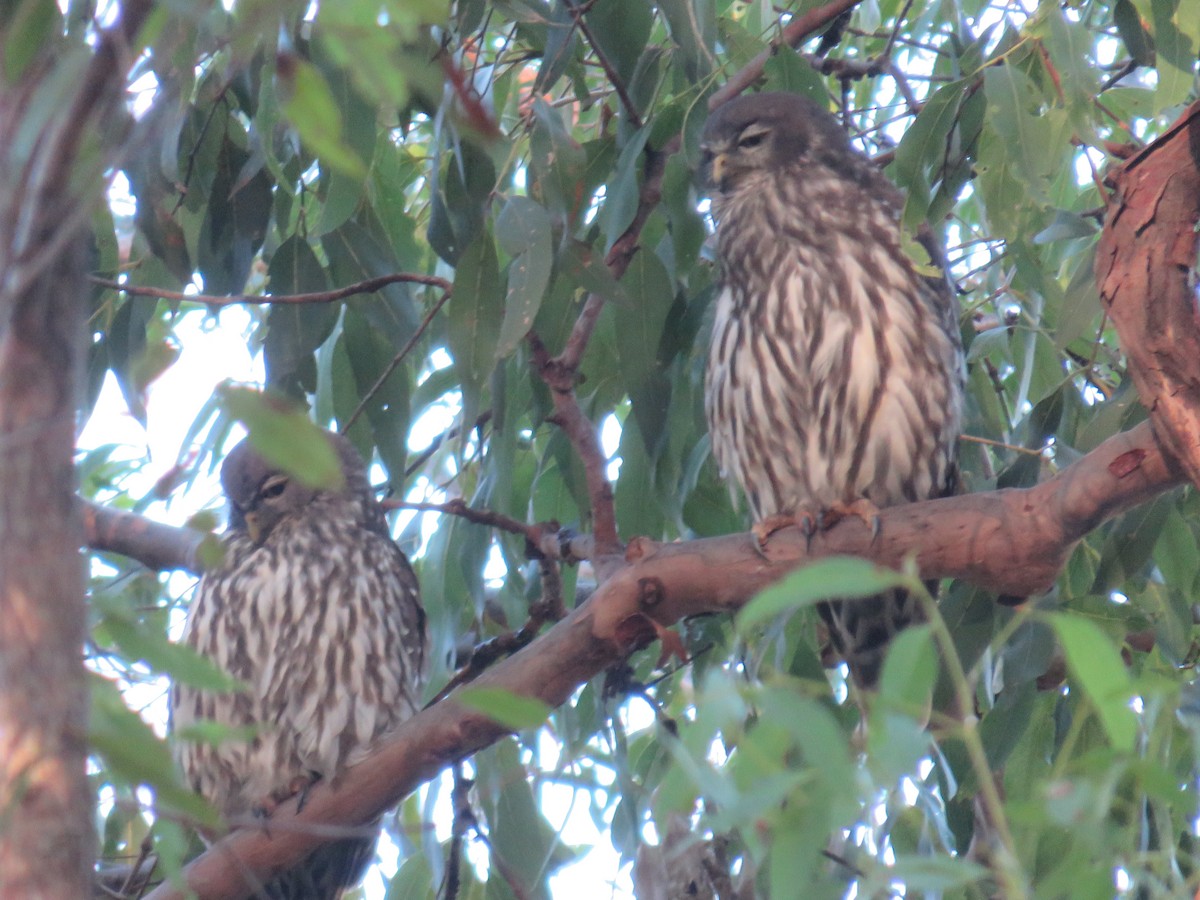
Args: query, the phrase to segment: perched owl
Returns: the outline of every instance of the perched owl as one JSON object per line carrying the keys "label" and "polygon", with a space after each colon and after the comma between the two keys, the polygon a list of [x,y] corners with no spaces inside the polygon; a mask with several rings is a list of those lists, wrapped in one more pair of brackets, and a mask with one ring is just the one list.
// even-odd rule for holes
{"label": "perched owl", "polygon": [[[809,527],[851,513],[870,518],[878,508],[944,496],[954,490],[963,390],[963,364],[955,298],[945,278],[922,274],[904,249],[899,220],[903,197],[880,171],[851,145],[846,133],[828,112],[808,99],[784,93],[764,93],[730,100],[711,114],[702,141],[722,276],[707,364],[706,409],[714,457],[724,473],[744,491],[756,522],[788,516]],[[902,591],[858,601],[822,605],[832,642],[860,687],[875,686],[888,640],[918,614],[915,601]]]}
{"label": "perched owl", "polygon": [[[246,685],[240,693],[212,693],[180,683],[172,691],[172,728],[209,720],[233,727],[253,726],[258,730],[251,740],[228,740],[216,745],[179,741],[176,753],[188,783],[227,817],[252,813],[316,779],[332,779],[365,756],[374,741],[419,710],[425,658],[425,625],[417,581],[404,554],[391,539],[383,511],[372,493],[364,463],[347,439],[330,433],[327,438],[340,459],[344,482],[337,490],[314,490],[269,464],[245,441],[228,453],[220,477],[230,508],[222,562],[203,576],[194,596],[183,641]],[[279,900],[332,898],[359,879],[372,856],[375,837],[334,841],[313,852],[301,867],[283,873],[266,887],[265,896]]]}

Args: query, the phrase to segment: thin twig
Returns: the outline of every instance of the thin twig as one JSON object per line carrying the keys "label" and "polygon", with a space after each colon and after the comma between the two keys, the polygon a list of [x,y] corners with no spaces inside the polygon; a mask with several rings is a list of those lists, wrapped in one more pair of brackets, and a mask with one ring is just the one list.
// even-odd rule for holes
{"label": "thin twig", "polygon": [[386,286],[396,283],[414,283],[436,287],[448,294],[452,289],[452,283],[444,278],[416,273],[393,273],[357,282],[347,286],[327,291],[303,293],[288,295],[218,295],[190,294],[149,286],[137,286],[89,275],[89,281],[93,284],[133,296],[153,297],[180,302],[192,302],[221,307],[234,305],[299,304],[330,303],[356,295],[375,292]]}
{"label": "thin twig", "polygon": [[[668,159],[681,148],[681,140],[677,135],[657,151],[647,148],[645,165],[637,210],[628,228],[614,243],[606,256],[605,263],[614,279],[618,280],[623,276],[639,247],[640,233],[650,215],[661,201],[662,183]],[[569,373],[576,372],[606,301],[603,296],[592,292],[588,297],[573,327],[570,335],[562,351],[554,360],[557,366]]]}
{"label": "thin twig", "polygon": [[386,499],[380,502],[387,509],[406,509],[421,512],[435,512],[462,518],[473,523],[496,528],[510,533],[522,535],[535,544],[541,535],[541,526],[527,524],[493,511],[473,508],[461,499],[457,498],[444,503],[412,502],[395,499]]}
{"label": "thin twig", "polygon": [[216,111],[223,106],[227,107],[226,95],[230,84],[226,83],[213,101],[197,136],[189,153],[183,179],[180,185],[179,195],[171,212],[172,217],[177,213],[187,199],[188,187],[192,177],[200,148],[204,143],[207,132],[215,116]]}
{"label": "thin twig", "polygon": [[549,387],[554,405],[554,413],[546,419],[561,427],[583,463],[589,498],[591,502],[596,556],[618,556],[621,550],[616,524],[613,488],[607,477],[606,463],[595,426],[582,411],[575,396],[574,388],[577,372],[549,358],[549,354],[536,332],[531,331],[527,338],[530,347],[532,364]]}
{"label": "thin twig", "polygon": [[857,5],[860,0],[832,0],[832,2],[797,17],[786,26],[779,38],[731,77],[723,87],[710,96],[708,106],[712,110],[747,89],[762,73],[766,63],[781,45],[796,46],[822,27]]}
{"label": "thin twig", "polygon": [[565,0],[565,4],[576,25],[589,43],[607,78],[619,97],[633,127],[638,130],[643,126],[643,122],[625,85],[601,46],[595,39],[585,19],[584,9],[577,7],[569,0]]}
{"label": "thin twig", "polygon": [[[456,425],[435,437],[426,448],[418,453],[413,460],[406,468],[404,475],[405,479],[409,478],[429,460],[446,441],[456,438],[460,433],[460,426]],[[493,411],[489,409],[481,413],[472,424],[469,430],[474,431],[483,427],[492,419]]]}
{"label": "thin twig", "polygon": [[1000,441],[972,435],[964,434],[958,438],[962,441],[968,442],[1000,448],[1022,454],[1041,457],[1043,453],[1042,449],[1038,449],[1019,446]]}
{"label": "thin twig", "polygon": [[347,433],[364,410],[367,403],[373,398],[415,345],[436,315],[449,299],[452,293],[452,286],[443,279],[439,279],[443,282],[442,295],[427,312],[423,319],[409,339],[371,386],[364,394],[353,412],[339,430],[343,434]]}

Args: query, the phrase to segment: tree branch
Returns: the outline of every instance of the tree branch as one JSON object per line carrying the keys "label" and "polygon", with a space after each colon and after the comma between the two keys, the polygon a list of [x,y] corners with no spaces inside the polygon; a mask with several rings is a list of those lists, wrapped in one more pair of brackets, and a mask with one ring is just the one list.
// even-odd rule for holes
{"label": "tree branch", "polygon": [[631,97],[623,81],[601,46],[596,40],[584,17],[591,4],[587,4],[583,7],[577,6],[570,0],[566,0],[566,7],[580,31],[589,43],[596,58],[617,95],[634,129],[641,129],[643,122]]}
{"label": "tree branch", "polygon": [[452,291],[452,282],[437,276],[403,272],[383,275],[332,290],[288,295],[216,295],[190,294],[149,286],[136,286],[89,275],[90,282],[95,285],[134,296],[151,297],[181,302],[194,302],[214,306],[282,304],[309,304],[334,302],[356,295],[375,292],[386,286],[396,283],[415,283],[439,288],[444,294],[443,300]]}
{"label": "tree branch", "polygon": [[388,365],[360,400],[353,412],[340,429],[342,434],[347,433],[365,409],[367,404],[378,392],[416,344],[437,314],[450,298],[452,294],[452,286],[444,279],[436,279],[443,284],[437,285],[442,288],[442,295],[430,308],[401,350],[397,352]]}
{"label": "tree branch", "polygon": [[[692,615],[735,612],[758,591],[806,560],[849,552],[895,566],[913,552],[923,577],[961,577],[1002,594],[1026,596],[1049,587],[1076,542],[1094,527],[1178,484],[1181,479],[1158,447],[1147,424],[1114,437],[1053,478],[1038,486],[956,497],[882,510],[880,533],[874,541],[867,525],[851,517],[812,539],[810,548],[796,527],[773,534],[763,556],[756,551],[748,533],[665,545],[645,540],[630,545],[629,561],[602,584],[591,598],[530,645],[483,674],[475,683],[538,698],[554,708],[567,700],[579,685],[653,640],[660,629]],[[186,885],[207,900],[241,897],[246,889],[241,867],[263,880],[303,857],[321,842],[319,837],[297,826],[316,823],[360,824],[373,820],[443,768],[499,740],[508,732],[481,712],[461,706],[453,695],[405,722],[372,756],[346,773],[336,791],[318,783],[298,815],[293,801],[276,811],[269,834],[260,829],[237,831],[217,843],[185,868]],[[184,896],[164,883],[149,896],[154,900]]]}
{"label": "tree branch", "polygon": [[576,373],[559,365],[550,358],[547,350],[536,333],[531,331],[528,336],[532,362],[539,374],[549,387],[555,411],[548,419],[561,428],[583,463],[593,519],[594,549],[597,576],[601,581],[610,568],[603,559],[619,556],[621,549],[616,523],[613,488],[607,477],[604,458],[595,426],[583,412],[578,403],[574,390]]}
{"label": "tree branch", "polygon": [[796,46],[816,31],[859,3],[861,0],[833,0],[824,6],[814,9],[790,22],[783,30],[779,38],[766,50],[760,53],[728,80],[724,86],[709,97],[708,106],[710,111],[747,89],[762,73],[766,63],[781,45]]}
{"label": "tree branch", "polygon": [[117,553],[131,558],[156,571],[179,569],[201,574],[196,552],[205,535],[201,532],[162,524],[136,514],[81,500],[85,544],[93,551]]}
{"label": "tree branch", "polygon": [[1096,278],[1102,300],[1114,324],[1142,403],[1149,409],[1158,437],[1179,461],[1192,483],[1200,486],[1200,314],[1197,310],[1194,275],[1197,257],[1197,224],[1200,220],[1200,104],[1194,102],[1169,130],[1118,168],[1107,180],[1115,189],[1097,251]]}

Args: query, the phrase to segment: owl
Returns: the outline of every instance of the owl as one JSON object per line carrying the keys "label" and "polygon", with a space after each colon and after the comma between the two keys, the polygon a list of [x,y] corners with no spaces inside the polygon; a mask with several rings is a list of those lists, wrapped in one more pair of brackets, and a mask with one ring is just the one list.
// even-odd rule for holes
{"label": "owl", "polygon": [[[713,454],[724,475],[744,492],[760,534],[791,518],[810,530],[852,513],[873,521],[879,508],[944,496],[955,489],[957,443],[962,419],[963,363],[955,297],[944,275],[917,264],[906,251],[899,220],[903,200],[898,190],[852,143],[834,117],[810,99],[783,93],[763,93],[730,100],[711,114],[702,137],[703,166],[711,195],[721,279],[707,361],[705,401]],[[820,606],[833,643],[859,687],[874,687],[890,637],[919,615],[915,599],[902,592]]]}
{"label": "owl", "polygon": [[[418,583],[406,557],[391,538],[383,510],[373,495],[364,463],[349,441],[333,433],[325,435],[340,461],[343,482],[338,488],[314,489],[267,462],[247,440],[235,447],[224,461],[220,479],[230,510],[221,563],[203,575],[192,601],[183,641],[240,682],[242,689],[220,694],[178,682],[171,694],[171,719],[174,730],[208,720],[253,733],[248,739],[230,738],[217,744],[177,741],[177,757],[188,783],[227,817],[258,813],[317,780],[331,780],[363,758],[379,738],[419,710],[425,667],[425,619]],[[266,887],[265,896],[279,900],[332,898],[360,878],[373,855],[375,837],[331,841],[314,851],[300,867],[282,873]]]}

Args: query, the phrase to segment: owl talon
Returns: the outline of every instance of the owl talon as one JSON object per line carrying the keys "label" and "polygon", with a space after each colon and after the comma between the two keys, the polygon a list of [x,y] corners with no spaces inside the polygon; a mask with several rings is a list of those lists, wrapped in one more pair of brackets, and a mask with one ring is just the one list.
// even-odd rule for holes
{"label": "owl talon", "polygon": [[752,527],[752,533],[760,555],[765,551],[769,537],[776,532],[791,525],[796,524],[794,517],[787,515],[771,515],[757,522]]}
{"label": "owl talon", "polygon": [[297,807],[297,812],[300,812],[304,807],[307,801],[310,791],[321,779],[321,774],[312,770],[307,776],[297,776],[292,782],[292,787],[301,781],[303,782],[294,793],[298,794]]}
{"label": "owl talon", "polygon": [[878,536],[881,529],[881,520],[879,507],[864,497],[848,503],[837,502],[821,512],[821,529],[826,530],[832,527],[844,519],[852,517],[860,519],[871,531],[872,543]]}
{"label": "owl talon", "polygon": [[269,796],[267,799],[251,808],[250,812],[253,818],[258,821],[264,835],[270,837],[269,821],[278,805]]}

